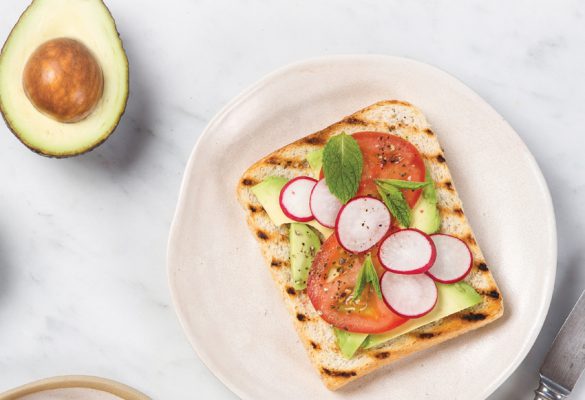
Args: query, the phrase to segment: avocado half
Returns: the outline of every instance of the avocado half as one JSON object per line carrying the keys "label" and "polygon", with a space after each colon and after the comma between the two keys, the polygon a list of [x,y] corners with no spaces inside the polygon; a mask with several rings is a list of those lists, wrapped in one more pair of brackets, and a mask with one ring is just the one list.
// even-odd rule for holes
{"label": "avocado half", "polygon": [[[82,154],[91,150],[105,141],[116,128],[125,110],[129,92],[129,70],[127,57],[113,18],[103,0],[33,0],[15,25],[4,45],[0,54],[0,110],[9,128],[21,142],[34,151],[45,156],[62,158]],[[103,74],[103,93],[90,114],[80,121],[72,123],[61,122],[38,110],[29,99],[23,85],[23,74],[29,58],[40,46],[49,41],[57,38],[66,38],[75,40],[85,45],[97,60]]]}

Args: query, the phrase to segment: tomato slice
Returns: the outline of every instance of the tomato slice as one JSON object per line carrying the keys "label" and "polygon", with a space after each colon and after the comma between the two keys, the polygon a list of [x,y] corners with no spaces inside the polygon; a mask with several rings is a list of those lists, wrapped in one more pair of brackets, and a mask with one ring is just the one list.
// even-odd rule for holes
{"label": "tomato slice", "polygon": [[[334,326],[351,332],[362,333],[381,333],[392,329],[402,324],[409,319],[394,314],[377,295],[371,285],[367,285],[358,300],[353,301],[353,292],[357,277],[365,259],[365,255],[357,255],[349,253],[342,248],[338,242],[335,235],[331,235],[324,243],[314,259],[308,278],[307,293],[315,309],[319,311],[324,320]],[[371,257],[380,278],[384,270],[379,263],[376,257]],[[376,249],[372,249],[372,254],[376,254]]]}
{"label": "tomato slice", "polygon": [[[368,196],[379,197],[374,179],[394,179],[424,182],[425,178],[425,167],[423,159],[414,145],[404,139],[392,134],[377,132],[359,132],[352,135],[357,141],[362,153],[364,162],[361,180],[357,196]],[[421,189],[417,190],[403,190],[404,196],[411,208],[415,205],[421,194]]]}

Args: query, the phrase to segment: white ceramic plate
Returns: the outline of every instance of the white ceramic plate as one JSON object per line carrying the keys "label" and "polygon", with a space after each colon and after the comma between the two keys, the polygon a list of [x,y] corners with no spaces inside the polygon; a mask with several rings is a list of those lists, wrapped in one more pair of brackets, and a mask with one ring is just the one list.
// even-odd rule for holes
{"label": "white ceramic plate", "polygon": [[[244,399],[461,399],[483,399],[496,389],[518,366],[534,342],[548,310],[556,272],[556,235],[554,215],[549,192],[535,160],[513,129],[481,98],[458,80],[433,67],[407,59],[383,56],[339,56],[306,61],[279,70],[267,76],[228,104],[207,126],[192,154],[185,172],[182,189],[169,241],[168,270],[175,307],[188,338],[203,361],[231,390]],[[422,109],[439,137],[468,216],[505,300],[505,316],[494,324],[398,362],[358,381],[337,392],[327,391],[310,364],[260,254],[259,247],[246,225],[244,215],[235,198],[235,188],[239,177],[251,163],[278,148],[328,125],[361,108],[383,99],[403,99]]]}

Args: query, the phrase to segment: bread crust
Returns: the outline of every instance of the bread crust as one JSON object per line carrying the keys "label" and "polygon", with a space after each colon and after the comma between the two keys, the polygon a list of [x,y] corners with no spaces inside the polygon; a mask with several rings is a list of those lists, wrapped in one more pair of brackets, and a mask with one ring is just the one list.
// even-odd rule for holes
{"label": "bread crust", "polygon": [[[490,323],[502,316],[504,309],[502,297],[465,215],[462,205],[448,168],[445,156],[436,136],[420,110],[407,102],[395,100],[385,100],[367,107],[318,132],[311,134],[275,151],[252,165],[242,176],[237,185],[237,198],[246,213],[247,224],[261,246],[261,251],[272,276],[292,317],[293,323],[313,365],[317,370],[327,388],[334,390],[360,377],[411,354],[428,348]],[[375,131],[394,134],[406,139],[415,145],[423,157],[437,188],[438,204],[441,217],[441,232],[457,236],[467,243],[474,256],[474,264],[470,273],[465,280],[482,296],[482,302],[475,306],[419,328],[371,349],[361,350],[350,360],[345,359],[338,349],[332,327],[319,317],[304,291],[297,291],[290,285],[288,230],[286,226],[279,227],[274,225],[250,189],[268,176],[282,176],[288,178],[302,175],[314,176],[306,160],[307,153],[324,146],[329,137],[344,132],[349,134],[360,131]]]}

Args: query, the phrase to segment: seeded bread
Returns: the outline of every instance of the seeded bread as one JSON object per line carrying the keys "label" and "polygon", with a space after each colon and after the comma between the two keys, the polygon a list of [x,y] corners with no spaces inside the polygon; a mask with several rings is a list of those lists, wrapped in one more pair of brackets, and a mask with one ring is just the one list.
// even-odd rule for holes
{"label": "seeded bread", "polygon": [[[259,243],[264,259],[291,315],[295,327],[312,363],[329,389],[334,390],[381,367],[415,352],[425,349],[485,325],[499,318],[503,313],[503,303],[501,295],[467,220],[438,139],[423,115],[415,106],[402,101],[390,100],[379,102],[359,111],[320,131],[307,136],[270,154],[254,164],[244,173],[237,186],[237,197],[245,211],[249,227]],[[482,297],[482,302],[478,305],[412,331],[369,350],[359,350],[351,360],[345,359],[338,349],[332,327],[320,318],[308,298],[305,291],[297,291],[292,287],[289,262],[288,226],[275,226],[250,189],[269,175],[290,178],[303,175],[314,176],[306,160],[306,155],[310,152],[323,147],[331,136],[345,132],[349,134],[360,131],[377,131],[398,135],[414,144],[423,157],[437,188],[438,205],[441,217],[441,232],[457,236],[467,243],[474,256],[474,266],[465,281],[475,288]]]}

